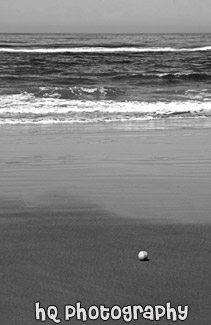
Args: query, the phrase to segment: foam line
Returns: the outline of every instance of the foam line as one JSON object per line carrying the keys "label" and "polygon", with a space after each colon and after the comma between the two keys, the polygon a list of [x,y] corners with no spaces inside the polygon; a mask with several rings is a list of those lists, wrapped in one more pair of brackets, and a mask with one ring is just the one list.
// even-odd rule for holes
{"label": "foam line", "polygon": [[0,52],[17,53],[72,53],[104,53],[129,52],[134,53],[157,52],[190,52],[205,51],[209,51],[211,50],[211,46],[204,46],[206,47],[187,48],[183,48],[161,47],[150,48],[134,47],[115,47],[111,48],[105,47],[83,47],[61,48],[8,48],[0,48]]}

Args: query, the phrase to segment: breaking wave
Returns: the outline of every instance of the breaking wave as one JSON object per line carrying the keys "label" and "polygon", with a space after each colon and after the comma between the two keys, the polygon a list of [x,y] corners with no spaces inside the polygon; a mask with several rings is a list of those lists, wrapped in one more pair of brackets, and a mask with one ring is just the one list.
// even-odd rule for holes
{"label": "breaking wave", "polygon": [[151,119],[164,118],[201,117],[211,117],[211,103],[209,102],[186,101],[170,102],[150,102],[128,101],[98,100],[77,100],[62,99],[51,97],[36,97],[32,94],[28,93],[21,93],[23,94],[3,95],[0,98],[0,124],[43,124],[66,123],[88,123],[122,121],[131,121]]}

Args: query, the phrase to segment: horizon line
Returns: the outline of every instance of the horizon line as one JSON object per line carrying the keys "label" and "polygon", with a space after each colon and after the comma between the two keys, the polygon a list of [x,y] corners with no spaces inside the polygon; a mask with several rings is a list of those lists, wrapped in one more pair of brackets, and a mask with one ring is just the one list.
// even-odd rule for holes
{"label": "horizon line", "polygon": [[202,34],[211,34],[211,32],[0,32],[0,35],[5,34],[23,34],[27,35],[34,34],[89,34],[93,35],[97,34],[118,35],[135,35],[133,34],[142,35],[149,34],[154,35],[158,35],[162,34],[166,35],[183,34],[193,34],[197,35]]}

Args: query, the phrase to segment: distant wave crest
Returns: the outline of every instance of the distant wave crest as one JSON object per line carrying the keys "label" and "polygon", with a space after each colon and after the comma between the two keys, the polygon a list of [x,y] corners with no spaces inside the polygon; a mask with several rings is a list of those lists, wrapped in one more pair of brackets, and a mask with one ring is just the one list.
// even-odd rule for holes
{"label": "distant wave crest", "polygon": [[105,53],[128,52],[135,52],[133,53],[141,52],[139,53],[146,52],[188,52],[207,51],[211,51],[211,46],[198,47],[190,48],[183,48],[161,47],[149,47],[149,48],[129,46],[125,47],[99,47],[95,46],[97,47],[85,47],[53,48],[21,48],[15,47],[17,48],[5,47],[0,47],[0,52],[17,53],[52,53]]}

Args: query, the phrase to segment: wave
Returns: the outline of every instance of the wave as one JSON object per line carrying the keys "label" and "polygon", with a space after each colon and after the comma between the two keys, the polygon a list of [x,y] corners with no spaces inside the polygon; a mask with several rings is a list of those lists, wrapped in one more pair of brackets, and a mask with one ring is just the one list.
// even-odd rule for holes
{"label": "wave", "polygon": [[48,54],[55,53],[106,53],[127,52],[131,53],[156,52],[192,52],[211,51],[211,46],[198,47],[190,48],[183,48],[161,47],[151,47],[147,48],[141,47],[133,47],[135,46],[129,47],[128,46],[122,47],[124,46],[118,47],[99,47],[95,46],[97,47],[72,47],[62,48],[64,47],[56,48],[16,48],[4,47],[0,47],[0,52],[17,53],[50,53]]}
{"label": "wave", "polygon": [[211,79],[211,75],[206,73],[197,73],[192,72],[188,73],[167,73],[159,76],[161,77],[161,78],[169,80],[177,79],[178,80],[183,80],[198,81]]}
{"label": "wave", "polygon": [[94,100],[101,99],[99,100],[105,99],[109,99],[116,98],[124,93],[124,91],[116,87],[86,87],[74,86],[72,87],[42,87],[28,88],[26,92],[24,92],[39,98],[47,98],[70,99],[87,99]]}
{"label": "wave", "polygon": [[108,100],[121,98],[125,91],[117,87],[106,87],[100,86],[96,87],[92,86],[83,87],[83,86],[62,87],[56,86],[58,87],[45,86],[47,87],[26,87],[21,89],[17,88],[0,88],[0,102],[0,104],[4,95],[16,95],[21,97],[25,96],[25,98],[33,98],[38,100],[41,98],[48,100],[53,98],[59,100],[72,100],[76,99],[83,100]]}
{"label": "wave", "polygon": [[191,72],[183,73],[178,72],[174,73],[128,73],[118,74],[114,76],[113,75],[113,79],[118,79],[116,80],[123,79],[135,79],[145,81],[151,81],[151,82],[159,80],[168,81],[198,81],[211,80],[211,74],[205,73],[199,73]]}
{"label": "wave", "polygon": [[33,95],[24,93],[26,94],[6,95],[0,96],[0,124],[43,124],[66,123],[91,123],[122,121],[131,121],[151,119],[164,118],[200,117],[211,117],[211,103],[209,102],[186,101],[170,102],[149,102],[127,101],[99,100],[94,101],[90,100],[72,100],[53,98],[38,98]]}

